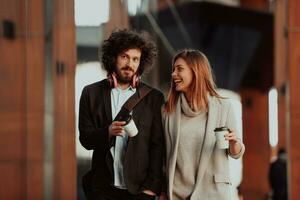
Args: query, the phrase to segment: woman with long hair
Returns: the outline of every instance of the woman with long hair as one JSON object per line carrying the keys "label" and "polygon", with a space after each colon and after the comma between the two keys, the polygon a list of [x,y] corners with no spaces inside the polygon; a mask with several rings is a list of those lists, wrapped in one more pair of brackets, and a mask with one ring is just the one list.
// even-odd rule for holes
{"label": "woman with long hair", "polygon": [[[231,104],[229,99],[222,97],[217,93],[210,65],[208,60],[204,54],[197,50],[183,50],[176,55],[173,60],[172,82],[168,98],[162,110],[166,144],[166,161],[167,195],[169,200],[205,200],[209,199],[230,200],[230,193],[229,156],[236,159],[241,157],[245,151],[245,147],[236,128],[237,125]],[[227,130],[224,141],[228,141],[228,147],[222,148],[218,147],[215,135],[215,128],[222,128]]]}

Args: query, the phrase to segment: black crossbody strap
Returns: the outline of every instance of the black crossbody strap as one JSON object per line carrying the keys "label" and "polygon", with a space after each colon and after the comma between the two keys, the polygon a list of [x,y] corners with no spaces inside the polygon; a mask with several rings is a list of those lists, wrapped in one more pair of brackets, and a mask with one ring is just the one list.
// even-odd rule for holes
{"label": "black crossbody strap", "polygon": [[134,107],[138,104],[140,100],[144,98],[152,89],[149,87],[145,85],[142,85],[136,92],[136,93],[129,98],[125,103],[123,106],[129,111],[132,111]]}
{"label": "black crossbody strap", "polygon": [[133,109],[140,101],[141,100],[153,89],[143,84],[137,89],[136,93],[131,96],[124,104],[119,112],[116,116],[114,120],[118,120],[121,115],[128,113],[130,113]]}

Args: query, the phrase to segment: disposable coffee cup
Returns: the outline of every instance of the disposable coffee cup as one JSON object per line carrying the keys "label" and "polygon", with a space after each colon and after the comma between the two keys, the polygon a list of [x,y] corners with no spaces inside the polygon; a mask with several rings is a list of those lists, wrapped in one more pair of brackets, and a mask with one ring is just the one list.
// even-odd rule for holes
{"label": "disposable coffee cup", "polygon": [[228,149],[229,147],[229,141],[225,139],[225,133],[226,135],[229,131],[230,130],[226,127],[218,127],[220,128],[215,128],[214,132],[215,132],[217,147],[217,148],[222,149]]}
{"label": "disposable coffee cup", "polygon": [[137,135],[138,131],[138,130],[132,117],[130,117],[130,118],[123,127],[125,131],[128,135],[129,137],[133,137]]}

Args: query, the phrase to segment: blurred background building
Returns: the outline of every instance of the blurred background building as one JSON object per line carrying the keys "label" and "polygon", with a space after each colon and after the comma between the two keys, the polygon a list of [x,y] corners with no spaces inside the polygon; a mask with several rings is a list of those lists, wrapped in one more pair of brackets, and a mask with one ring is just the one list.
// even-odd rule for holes
{"label": "blurred background building", "polygon": [[246,146],[246,152],[242,160],[232,161],[233,193],[237,186],[241,195],[247,200],[262,200],[270,198],[272,193],[268,180],[269,165],[276,158],[278,148],[285,148],[287,152],[288,196],[292,200],[300,200],[300,133],[300,93],[298,83],[300,59],[300,1],[294,0],[138,0],[0,0],[0,169],[1,173],[0,192],[0,199],[84,199],[81,187],[81,175],[90,168],[91,153],[79,145],[77,123],[79,98],[83,87],[106,77],[106,72],[102,70],[98,59],[99,47],[104,39],[116,28],[131,28],[136,30],[149,32],[159,47],[159,57],[151,72],[144,75],[143,80],[162,90],[166,96],[171,78],[171,60],[176,51],[185,48],[196,48],[204,52],[211,62],[220,93],[233,98],[240,129],[243,133],[243,139]]}

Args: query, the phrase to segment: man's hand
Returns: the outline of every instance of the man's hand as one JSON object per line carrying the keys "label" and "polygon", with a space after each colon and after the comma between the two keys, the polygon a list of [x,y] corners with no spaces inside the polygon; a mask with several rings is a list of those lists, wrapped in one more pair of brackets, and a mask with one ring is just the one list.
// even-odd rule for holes
{"label": "man's hand", "polygon": [[156,194],[150,190],[143,190],[143,194],[144,193],[151,196],[155,196]]}
{"label": "man's hand", "polygon": [[125,133],[124,130],[123,126],[127,123],[123,121],[113,121],[111,125],[109,127],[109,137],[114,136],[124,136]]}

